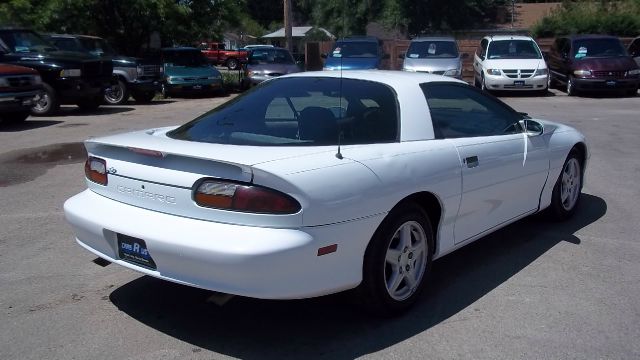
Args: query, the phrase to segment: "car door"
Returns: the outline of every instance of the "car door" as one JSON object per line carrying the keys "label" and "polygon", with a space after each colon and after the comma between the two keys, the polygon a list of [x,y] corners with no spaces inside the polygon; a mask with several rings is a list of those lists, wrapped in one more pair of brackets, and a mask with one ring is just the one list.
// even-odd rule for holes
{"label": "car door", "polygon": [[428,83],[422,85],[429,107],[436,137],[449,140],[457,149],[462,168],[462,184],[460,204],[454,230],[455,242],[460,243],[483,234],[487,231],[537,210],[541,192],[548,176],[549,160],[545,142],[543,136],[527,136],[520,123],[523,117],[498,100],[471,87],[462,84],[444,83]]}

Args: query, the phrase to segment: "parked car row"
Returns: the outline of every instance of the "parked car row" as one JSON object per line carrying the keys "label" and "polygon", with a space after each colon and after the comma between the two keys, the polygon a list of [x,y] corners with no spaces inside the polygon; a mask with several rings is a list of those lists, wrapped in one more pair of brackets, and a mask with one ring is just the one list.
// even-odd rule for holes
{"label": "parked car row", "polygon": [[[557,38],[548,53],[543,53],[535,40],[527,36],[504,35],[484,36],[480,42],[473,56],[474,85],[486,91],[531,91],[544,95],[550,87],[562,85],[570,96],[589,91],[616,91],[631,95],[637,92],[640,81],[640,38],[632,41],[627,52],[618,38],[612,36],[592,35],[580,35]],[[443,75],[461,79],[463,69],[462,62],[469,54],[460,54],[456,41],[453,37],[420,37],[412,40],[407,51],[398,56],[404,60],[402,70]],[[354,37],[337,41],[330,54],[323,54],[325,61],[324,70],[352,70],[379,69],[385,56],[377,39],[364,37]]]}

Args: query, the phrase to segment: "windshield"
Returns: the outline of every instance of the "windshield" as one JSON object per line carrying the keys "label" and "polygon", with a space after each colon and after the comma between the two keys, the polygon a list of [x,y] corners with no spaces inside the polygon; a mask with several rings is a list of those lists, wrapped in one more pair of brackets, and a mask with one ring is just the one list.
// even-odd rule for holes
{"label": "windshield", "polygon": [[605,38],[603,39],[587,39],[575,40],[572,52],[572,58],[577,59],[591,57],[612,57],[627,56],[627,52],[622,45],[619,40],[610,38]]}
{"label": "windshield", "polygon": [[407,51],[406,57],[411,59],[436,58],[458,58],[458,50],[455,41],[413,41]]}
{"label": "windshield", "polygon": [[168,66],[180,66],[191,67],[208,66],[207,61],[203,54],[199,50],[193,49],[195,50],[167,50],[163,51],[163,62]]}
{"label": "windshield", "polygon": [[339,140],[341,144],[359,144],[393,142],[397,141],[398,127],[398,108],[395,93],[388,86],[374,82],[361,80],[318,77],[292,77],[270,80],[238,97],[186,124],[168,133],[169,137],[182,140],[222,144],[267,146],[304,146],[337,145]]}
{"label": "windshield", "polygon": [[79,38],[80,42],[85,50],[90,52],[91,54],[100,56],[103,55],[115,55],[115,51],[111,47],[104,39],[96,38]]}
{"label": "windshield", "polygon": [[542,56],[535,42],[531,40],[497,40],[490,42],[488,50],[488,59],[540,59]]}
{"label": "windshield", "polygon": [[333,49],[330,56],[336,58],[376,58],[378,55],[378,45],[374,42],[368,41],[366,42],[338,42]]}
{"label": "windshield", "polygon": [[264,64],[294,64],[295,62],[292,56],[288,51],[284,49],[262,48],[253,48],[249,59],[249,63],[253,65]]}
{"label": "windshield", "polygon": [[4,45],[6,47],[12,52],[20,53],[21,52],[31,52],[52,51],[57,49],[33,31],[20,31],[12,30],[10,31],[0,31],[0,38]]}

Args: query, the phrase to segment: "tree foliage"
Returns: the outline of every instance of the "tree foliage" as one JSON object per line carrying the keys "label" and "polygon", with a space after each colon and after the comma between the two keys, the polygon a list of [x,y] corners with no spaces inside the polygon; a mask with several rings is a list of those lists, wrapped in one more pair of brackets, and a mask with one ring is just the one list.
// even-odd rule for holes
{"label": "tree foliage", "polygon": [[598,2],[588,1],[566,1],[557,9],[537,23],[531,30],[535,37],[550,37],[556,35],[561,35],[583,33],[605,34],[621,36],[636,36],[640,31],[640,0],[623,0],[621,1],[602,1]]}

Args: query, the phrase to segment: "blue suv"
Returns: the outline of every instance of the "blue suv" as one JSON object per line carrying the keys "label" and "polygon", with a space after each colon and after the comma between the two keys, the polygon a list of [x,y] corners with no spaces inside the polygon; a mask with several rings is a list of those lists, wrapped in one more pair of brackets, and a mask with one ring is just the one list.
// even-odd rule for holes
{"label": "blue suv", "polygon": [[383,53],[380,41],[374,37],[349,37],[337,41],[329,54],[323,54],[325,61],[324,70],[355,70],[380,69],[381,65],[382,59],[386,58]]}

